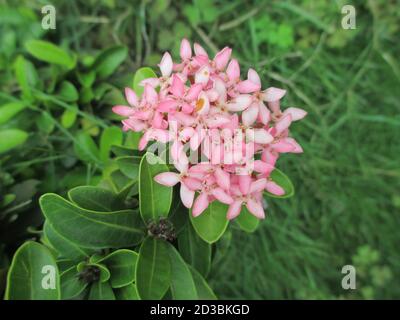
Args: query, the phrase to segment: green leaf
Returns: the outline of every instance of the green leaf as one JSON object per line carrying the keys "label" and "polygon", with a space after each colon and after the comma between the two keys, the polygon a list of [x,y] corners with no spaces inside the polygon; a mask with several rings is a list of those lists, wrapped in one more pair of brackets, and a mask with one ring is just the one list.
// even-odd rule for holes
{"label": "green leaf", "polygon": [[190,272],[191,270],[192,275],[195,285],[199,301],[200,300],[217,300],[217,298],[215,294],[201,274],[195,269],[193,267],[189,266]]}
{"label": "green leaf", "polygon": [[144,90],[144,86],[141,86],[140,83],[142,80],[150,78],[157,78],[156,74],[151,68],[147,67],[142,67],[137,70],[134,76],[133,83],[133,88],[135,92],[138,96],[141,96]]}
{"label": "green leaf", "polygon": [[109,160],[111,147],[114,145],[121,145],[123,141],[123,136],[122,131],[119,127],[113,126],[109,127],[107,127],[103,132],[100,138],[100,158],[103,162],[107,162]]}
{"label": "green leaf", "polygon": [[100,271],[100,276],[98,280],[100,282],[105,282],[109,280],[111,275],[109,270],[108,269],[105,265],[94,262],[81,261],[77,266],[77,271],[80,273],[84,272],[88,269],[94,267]]}
{"label": "green leaf", "polygon": [[59,90],[58,91],[58,97],[62,100],[66,101],[67,102],[74,102],[78,100],[79,96],[79,94],[77,90],[73,84],[71,82],[67,81],[63,81],[60,86]]}
{"label": "green leaf", "polygon": [[35,87],[39,81],[38,75],[34,66],[30,61],[25,59],[22,55],[19,55],[16,60],[14,65],[15,75],[17,81],[21,89],[24,98],[30,98],[32,95],[31,89]]}
{"label": "green leaf", "polygon": [[113,152],[117,157],[124,156],[134,156],[138,158],[140,158],[145,154],[141,151],[139,151],[133,148],[125,146],[117,146],[115,145],[111,147],[112,154]]}
{"label": "green leaf", "polygon": [[275,195],[266,191],[263,193],[266,195],[275,198],[289,198],[293,196],[295,192],[294,187],[291,181],[283,172],[278,169],[275,169],[271,172],[270,177],[273,181],[284,189],[285,193],[284,195],[280,196]]}
{"label": "green leaf", "polygon": [[73,126],[76,121],[77,117],[77,108],[76,106],[76,110],[71,109],[65,110],[64,111],[61,117],[61,123],[63,127],[68,129],[69,128]]}
{"label": "green leaf", "polygon": [[190,270],[188,266],[174,246],[168,244],[169,255],[171,268],[171,291],[172,295],[175,300],[193,300],[198,299],[198,297],[194,281]]}
{"label": "green leaf", "polygon": [[125,206],[117,195],[111,191],[103,188],[92,186],[79,186],[72,189],[68,192],[68,197],[70,200],[72,202],[83,209],[102,212],[116,211],[125,209]]}
{"label": "green leaf", "polygon": [[12,101],[14,102],[9,102],[1,106],[0,107],[0,125],[5,123],[7,122],[20,112],[25,109],[28,105],[24,102],[20,101]]}
{"label": "green leaf", "polygon": [[125,157],[120,157],[116,158],[116,160],[118,167],[121,171],[124,174],[129,178],[135,180],[137,180],[139,175],[139,164],[141,159],[140,157],[130,156],[123,156]]}
{"label": "green leaf", "polygon": [[78,72],[77,74],[77,78],[79,82],[83,87],[87,89],[91,87],[93,84],[96,78],[96,72],[94,71],[89,71],[91,72],[83,73]]}
{"label": "green leaf", "polygon": [[89,257],[91,250],[85,249],[80,247],[75,243],[70,241],[66,238],[61,235],[54,230],[48,221],[46,221],[43,228],[44,234],[47,240],[52,247],[58,252],[61,257],[66,258],[73,260],[82,259]]}
{"label": "green leaf", "polygon": [[79,159],[85,162],[93,163],[97,164],[101,162],[100,157],[100,153],[98,148],[92,137],[87,133],[85,132],[79,132],[76,137],[76,138],[74,142],[74,149],[75,153]]}
{"label": "green leaf", "polygon": [[169,260],[169,253],[168,244],[163,240],[147,237],[142,244],[140,249],[136,267],[136,284],[139,295],[141,299],[150,300],[158,300],[162,298],[168,289],[170,284],[171,268]]}
{"label": "green leaf", "polygon": [[180,253],[187,263],[194,267],[197,270],[204,276],[208,276],[207,275],[210,269],[211,263],[211,245],[200,238],[195,231],[190,223],[187,223],[186,226],[178,236],[178,240],[179,250]]}
{"label": "green leaf", "polygon": [[128,210],[109,212],[98,212],[87,210],[80,208],[57,195],[48,193],[42,196],[39,201],[42,210],[44,215],[49,221],[54,230],[71,241],[83,247],[96,249],[109,248],[116,248],[135,245],[142,239],[143,235],[138,214],[132,210]]}
{"label": "green leaf", "polygon": [[0,154],[6,152],[19,146],[25,142],[28,137],[28,133],[24,131],[17,129],[3,129],[5,130],[0,130]]}
{"label": "green leaf", "polygon": [[106,265],[111,274],[110,283],[113,288],[119,288],[127,285],[135,281],[135,271],[138,254],[134,251],[126,249],[121,249],[113,252],[105,257],[96,260],[97,263],[101,263]]}
{"label": "green leaf", "polygon": [[89,300],[115,300],[115,296],[111,286],[109,282],[103,282],[97,281],[99,282],[95,282],[91,285],[89,297]]}
{"label": "green leaf", "polygon": [[255,216],[251,214],[245,206],[243,206],[240,214],[235,220],[239,225],[241,229],[245,231],[250,233],[254,232],[257,228],[259,224],[259,220]]}
{"label": "green leaf", "polygon": [[129,285],[116,289],[114,289],[115,297],[116,295],[117,300],[140,300],[140,298],[138,294],[137,289],[135,284],[129,284]]}
{"label": "green leaf", "polygon": [[[60,280],[56,262],[50,251],[44,246],[36,242],[28,241],[23,244],[15,253],[8,273],[5,300],[56,300],[60,299]],[[51,288],[51,279],[53,275],[54,279],[54,289]],[[55,273],[51,273],[52,269]],[[49,288],[45,287],[49,284]]]}
{"label": "green leaf", "polygon": [[93,65],[93,70],[95,70],[99,78],[105,78],[111,75],[126,58],[128,53],[127,47],[117,45],[109,48],[100,53],[96,58]]}
{"label": "green leaf", "polygon": [[36,120],[36,124],[39,130],[49,134],[54,130],[55,126],[55,122],[52,117],[48,112],[45,111],[44,110]]}
{"label": "green leaf", "polygon": [[77,270],[77,268],[74,264],[74,266],[70,268],[61,274],[61,296],[62,300],[70,299],[74,298],[78,296],[87,288],[88,284],[85,282],[79,279],[79,274]]}
{"label": "green leaf", "polygon": [[154,181],[154,177],[159,173],[169,171],[168,166],[162,162],[160,158],[150,153],[146,153],[141,160],[139,168],[139,197],[140,211],[143,221],[147,224],[150,220],[154,220],[160,217],[167,217],[169,212],[172,200],[172,188],[161,185]]}
{"label": "green leaf", "polygon": [[26,43],[26,48],[29,53],[33,56],[39,60],[46,62],[63,66],[69,69],[74,69],[76,62],[76,58],[72,56],[63,49],[49,42],[41,40],[31,40]]}
{"label": "green leaf", "polygon": [[217,241],[224,233],[228,225],[229,221],[226,217],[228,206],[217,201],[213,201],[203,213],[197,217],[193,217],[190,211],[190,219],[194,228],[199,236],[205,241],[209,243],[213,243]]}

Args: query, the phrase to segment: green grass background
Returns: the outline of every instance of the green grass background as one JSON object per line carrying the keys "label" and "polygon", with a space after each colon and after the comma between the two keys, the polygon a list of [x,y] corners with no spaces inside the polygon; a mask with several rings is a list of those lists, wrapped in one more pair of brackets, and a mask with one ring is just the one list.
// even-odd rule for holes
{"label": "green grass background", "polygon": [[[163,51],[168,50],[177,58],[181,37],[198,41],[212,53],[226,45],[232,47],[244,72],[251,66],[262,75],[264,88],[271,85],[285,88],[289,91],[281,105],[301,107],[309,113],[306,119],[293,125],[292,134],[304,148],[303,155],[283,155],[277,164],[294,182],[296,193],[291,199],[268,199],[267,218],[254,234],[246,234],[233,226],[231,243],[224,258],[213,267],[209,280],[220,298],[247,299],[322,298],[326,299],[343,298],[347,299],[400,298],[400,115],[399,93],[400,85],[399,51],[400,2],[396,1],[373,0],[365,1],[313,1],[309,0],[287,1],[214,1],[210,0],[178,1],[157,0],[149,1],[86,0],[82,1],[52,1],[57,10],[57,29],[44,33],[43,38],[70,48],[80,55],[90,54],[113,44],[123,44],[129,48],[129,57],[119,72],[132,75],[139,66],[156,66]],[[40,9],[47,1],[7,1],[1,0],[2,29],[11,28],[6,19],[12,19],[7,10],[28,10],[40,21]],[[357,272],[357,290],[343,290],[341,286],[341,268],[347,264],[355,265]],[[355,30],[341,29],[342,9],[343,4],[354,4],[357,13]],[[13,91],[7,84],[2,83],[2,91]]]}

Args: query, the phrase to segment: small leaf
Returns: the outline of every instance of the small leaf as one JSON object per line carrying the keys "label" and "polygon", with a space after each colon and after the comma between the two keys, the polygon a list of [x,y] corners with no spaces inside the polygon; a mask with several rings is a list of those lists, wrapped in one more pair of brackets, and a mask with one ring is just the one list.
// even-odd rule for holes
{"label": "small leaf", "polygon": [[250,233],[254,232],[257,228],[260,220],[255,217],[255,216],[251,214],[245,206],[243,206],[240,214],[235,220],[239,225],[241,229],[245,231]]}
{"label": "small leaf", "polygon": [[54,130],[55,126],[55,119],[54,121],[49,112],[43,111],[40,115],[36,120],[36,124],[39,130],[46,133],[47,134],[49,134]]}
{"label": "small leaf", "polygon": [[74,264],[74,266],[70,268],[61,274],[61,296],[62,300],[65,300],[74,298],[78,296],[87,288],[88,284],[80,279],[79,278],[79,274],[77,270],[77,268]]}
{"label": "small leaf", "polygon": [[108,282],[102,282],[98,281],[93,283],[90,288],[89,300],[115,300],[115,296],[111,286]]}
{"label": "small leaf", "polygon": [[135,284],[129,284],[129,285],[116,289],[114,289],[114,292],[116,296],[117,300],[140,300],[140,298],[138,294],[137,289]]}
{"label": "small leaf", "polygon": [[72,189],[68,192],[68,196],[71,201],[83,209],[102,212],[106,212],[122,210],[126,208],[117,195],[111,191],[103,188],[92,186],[80,186]]}
{"label": "small leaf", "polygon": [[131,246],[139,243],[143,236],[143,230],[137,213],[132,210],[126,210],[110,212],[98,212],[82,209],[55,194],[45,194],[40,198],[39,202],[44,215],[56,232],[82,247],[95,249],[110,248],[117,248],[127,246]]}
{"label": "small leaf", "polygon": [[9,102],[1,106],[0,107],[0,124],[3,124],[7,122],[28,106],[25,102],[19,101],[12,101],[14,102]]}
{"label": "small leaf", "polygon": [[97,263],[101,263],[106,265],[111,274],[110,283],[113,288],[118,288],[123,287],[135,281],[135,271],[138,254],[135,251],[124,249],[114,251],[105,257],[96,260]]}
{"label": "small leaf", "polygon": [[19,146],[25,142],[28,137],[28,133],[24,131],[17,129],[3,129],[5,130],[0,130],[0,154],[11,150]]}
{"label": "small leaf", "polygon": [[138,96],[142,95],[142,94],[144,90],[144,86],[140,85],[140,82],[144,80],[144,79],[153,78],[157,78],[156,74],[151,68],[147,67],[142,67],[144,68],[139,68],[136,72],[134,76],[133,83],[133,88],[135,92]]}
{"label": "small leaf", "polygon": [[32,95],[31,89],[36,87],[39,81],[38,75],[36,70],[34,66],[30,61],[25,59],[22,55],[19,55],[16,60],[14,66],[16,79],[22,91],[23,97],[29,99]]}
{"label": "small leaf", "polygon": [[122,131],[119,127],[113,126],[109,127],[107,127],[103,132],[100,138],[100,158],[103,162],[107,162],[109,159],[111,147],[114,145],[121,145],[123,141],[123,136]]}
{"label": "small leaf", "polygon": [[96,78],[96,74],[95,71],[89,71],[91,72],[83,73],[78,72],[77,75],[78,80],[81,85],[85,88],[90,88],[94,82]]}
{"label": "small leaf", "polygon": [[180,253],[187,263],[194,267],[197,270],[204,276],[208,276],[207,275],[210,269],[211,263],[211,245],[200,238],[189,222],[179,235],[178,238],[179,249]]}
{"label": "small leaf", "polygon": [[66,101],[67,102],[74,102],[78,100],[79,96],[79,94],[77,90],[73,84],[71,82],[67,81],[63,81],[60,86],[59,90],[58,91],[58,97],[62,100]]}
{"label": "small leaf", "polygon": [[167,165],[163,163],[161,159],[153,154],[147,153],[142,158],[139,169],[139,197],[140,211],[143,221],[147,224],[150,220],[154,220],[160,217],[167,217],[170,210],[172,199],[172,188],[161,185],[154,181],[154,177],[159,173],[169,171],[169,169]]}
{"label": "small leaf", "polygon": [[77,117],[77,110],[67,109],[69,110],[64,110],[64,111],[61,117],[61,123],[63,127],[68,129],[69,128],[73,126],[76,121]]}
{"label": "small leaf", "polygon": [[96,144],[93,139],[88,133],[84,132],[79,132],[76,137],[76,139],[74,142],[74,149],[75,153],[79,159],[85,162],[94,163],[99,163],[101,162],[100,157],[99,150]]}
{"label": "small leaf", "polygon": [[190,212],[190,219],[194,228],[199,236],[205,241],[209,243],[213,243],[217,241],[224,233],[228,225],[229,221],[226,217],[228,206],[217,201],[213,201],[203,213],[197,217],[194,217]]}
{"label": "small leaf", "polygon": [[175,300],[193,300],[198,299],[198,297],[194,281],[190,270],[188,266],[174,246],[168,244],[169,255],[171,268],[171,291],[172,295]]}
{"label": "small leaf", "polygon": [[49,42],[41,40],[31,40],[26,43],[26,48],[29,53],[39,60],[46,62],[63,66],[69,69],[74,68],[76,63],[76,58],[67,53],[65,50]]}
{"label": "small leaf", "polygon": [[127,47],[117,45],[109,48],[100,53],[96,58],[93,65],[93,70],[95,70],[97,74],[100,78],[105,78],[111,75],[126,58],[128,53]]}
{"label": "small leaf", "polygon": [[[15,253],[8,273],[5,300],[56,300],[60,299],[60,280],[56,262],[50,251],[44,246],[38,243],[31,241],[27,241]],[[51,276],[54,276],[54,290],[51,286]],[[49,288],[43,287],[44,284],[49,285]],[[46,275],[49,279],[46,283]],[[43,268],[46,266],[48,269]],[[55,272],[53,275],[52,270]]]}
{"label": "small leaf", "polygon": [[150,300],[159,300],[164,296],[170,285],[171,268],[169,260],[169,253],[168,244],[163,240],[148,237],[144,241],[141,246],[136,267],[136,284],[139,295],[141,299]]}
{"label": "small leaf", "polygon": [[275,195],[267,191],[264,192],[264,194],[270,197],[277,198],[289,198],[293,196],[295,192],[294,187],[290,179],[283,172],[278,169],[275,169],[271,172],[270,177],[273,181],[284,189],[285,193],[284,195],[280,196]]}

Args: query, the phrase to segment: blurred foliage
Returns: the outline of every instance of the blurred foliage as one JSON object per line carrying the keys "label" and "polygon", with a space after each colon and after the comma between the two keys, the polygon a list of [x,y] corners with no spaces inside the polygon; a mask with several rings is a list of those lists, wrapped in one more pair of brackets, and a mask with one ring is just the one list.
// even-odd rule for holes
{"label": "blurred foliage", "polygon": [[[117,118],[111,114],[111,106],[123,102],[122,88],[131,84],[135,70],[143,66],[156,66],[166,49],[177,58],[182,37],[197,41],[213,52],[225,46],[231,46],[244,71],[251,66],[262,75],[263,85],[285,87],[289,92],[283,106],[300,106],[308,111],[308,117],[295,133],[305,150],[303,157],[283,159],[284,169],[293,180],[298,191],[295,197],[287,201],[269,200],[269,216],[254,234],[235,232],[224,242],[226,254],[212,269],[209,279],[218,296],[224,298],[269,299],[293,298],[310,299],[398,298],[400,270],[399,233],[400,224],[399,205],[400,172],[398,164],[400,129],[399,107],[397,93],[400,80],[398,32],[400,17],[399,3],[395,0],[321,1],[301,0],[293,1],[151,0],[53,1],[57,11],[57,29],[44,31],[41,27],[41,9],[48,1],[20,1],[0,0],[0,139],[3,150],[0,157],[0,292],[9,257],[26,238],[38,238],[42,220],[37,200],[40,195],[49,191],[63,194],[72,187],[83,184],[96,185],[118,175],[116,166],[109,160],[106,139],[115,139],[115,144],[134,146],[138,137],[124,134],[123,139],[108,130]],[[72,59],[65,65],[56,62],[59,55],[43,61],[36,40],[45,40]],[[344,291],[341,287],[341,266],[352,263],[357,269],[357,290]],[[356,30],[344,30],[341,26],[341,6],[352,3],[357,11]]]}

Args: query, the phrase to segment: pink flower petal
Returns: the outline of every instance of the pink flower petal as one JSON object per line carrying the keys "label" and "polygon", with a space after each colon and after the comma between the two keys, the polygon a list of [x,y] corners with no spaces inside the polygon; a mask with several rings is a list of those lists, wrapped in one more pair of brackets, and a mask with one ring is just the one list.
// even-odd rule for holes
{"label": "pink flower petal", "polygon": [[203,86],[200,84],[193,84],[190,88],[185,97],[187,101],[193,101],[197,99],[199,95],[202,90]]}
{"label": "pink flower petal", "polygon": [[242,111],[248,108],[252,101],[252,96],[247,94],[243,94],[238,96],[237,97],[227,104],[227,109],[230,111],[235,112]]}
{"label": "pink flower petal", "polygon": [[279,88],[271,87],[263,91],[262,97],[264,101],[271,102],[280,100],[286,93],[286,90],[281,89]]}
{"label": "pink flower petal", "polygon": [[227,219],[231,220],[238,216],[239,215],[241,211],[242,201],[238,200],[236,200],[230,205],[227,214]]}
{"label": "pink flower petal", "polygon": [[254,69],[250,68],[248,71],[248,79],[260,87],[261,87],[261,82],[260,78],[258,74]]}
{"label": "pink flower petal", "polygon": [[214,172],[214,175],[216,179],[218,185],[222,188],[226,190],[229,190],[230,188],[230,174],[219,167],[217,167]]}
{"label": "pink flower petal", "polygon": [[288,137],[285,140],[286,142],[291,144],[293,147],[293,151],[292,149],[291,153],[303,153],[303,149],[302,148],[297,142],[295,139]]}
{"label": "pink flower petal", "polygon": [[228,47],[226,47],[217,53],[213,61],[214,61],[215,65],[218,70],[223,70],[226,66],[227,65],[231,55],[232,51],[232,49]]}
{"label": "pink flower petal", "polygon": [[285,116],[278,121],[275,126],[275,132],[276,132],[275,136],[277,136],[281,134],[284,131],[288,129],[292,121],[291,115],[289,114]]}
{"label": "pink flower petal", "polygon": [[285,193],[284,189],[274,182],[272,181],[267,181],[267,183],[265,189],[269,192],[275,195],[280,196],[284,195]]}
{"label": "pink flower petal", "polygon": [[240,82],[239,82],[236,87],[237,90],[241,93],[252,93],[257,91],[261,89],[260,85],[256,84],[249,80],[245,80]]}
{"label": "pink flower petal", "polygon": [[192,213],[193,217],[197,217],[198,216],[205,210],[206,210],[209,204],[208,196],[205,192],[201,192],[194,202]]}
{"label": "pink flower petal", "polygon": [[138,99],[136,93],[130,88],[126,87],[125,90],[125,96],[129,105],[134,107],[138,107]]}
{"label": "pink flower petal", "polygon": [[260,122],[264,123],[262,124],[267,124],[271,119],[271,114],[269,110],[264,104],[264,103],[260,101],[258,105],[259,110],[258,115]]}
{"label": "pink flower petal", "polygon": [[127,117],[132,116],[135,110],[132,108],[127,106],[117,105],[118,106],[114,106],[112,109],[113,112],[121,116]]}
{"label": "pink flower petal", "polygon": [[233,202],[233,201],[232,197],[225,192],[222,188],[216,188],[212,189],[212,194],[216,199],[222,203],[227,204],[232,204]]}
{"label": "pink flower petal", "polygon": [[184,206],[187,208],[191,208],[193,204],[195,192],[194,191],[189,189],[186,185],[182,183],[180,189],[180,197]]}
{"label": "pink flower petal", "polygon": [[205,115],[208,114],[210,108],[210,104],[207,95],[203,92],[201,92],[198,97],[194,110],[199,114],[201,115]]}
{"label": "pink flower petal", "polygon": [[204,56],[208,58],[208,55],[206,51],[202,46],[197,43],[194,43],[194,51],[196,56]]}
{"label": "pink flower petal", "polygon": [[208,66],[206,65],[205,65],[198,70],[195,75],[195,83],[197,84],[201,84],[205,85],[208,83],[210,76],[210,71]]}
{"label": "pink flower petal", "polygon": [[267,144],[271,143],[274,139],[273,137],[267,130],[263,129],[247,129],[246,132],[246,136],[249,140],[259,144]]}
{"label": "pink flower petal", "polygon": [[256,217],[260,219],[264,219],[265,217],[264,209],[263,208],[260,202],[257,201],[252,199],[248,199],[246,203],[246,206],[250,213],[251,213]]}
{"label": "pink flower petal", "polygon": [[176,97],[178,98],[182,98],[184,94],[184,84],[180,77],[175,74],[172,79],[172,84],[170,88],[170,92]]}
{"label": "pink flower petal", "polygon": [[202,187],[202,182],[196,179],[190,177],[186,177],[182,180],[188,189],[193,190],[200,190]]}
{"label": "pink flower petal", "polygon": [[240,68],[237,60],[236,59],[232,59],[229,64],[226,70],[226,72],[230,81],[235,81],[240,78]]}
{"label": "pink flower petal", "polygon": [[267,179],[265,178],[261,178],[251,183],[250,189],[250,193],[254,193],[263,191],[265,188],[267,184]]}
{"label": "pink flower petal", "polygon": [[239,184],[239,188],[243,195],[244,194],[248,194],[250,190],[250,187],[252,180],[251,176],[247,175],[240,175],[238,176]]}
{"label": "pink flower petal", "polygon": [[258,114],[259,108],[257,104],[258,103],[252,103],[247,109],[242,112],[242,121],[245,126],[250,126],[256,121]]}
{"label": "pink flower petal", "polygon": [[154,179],[157,183],[170,187],[175,185],[176,184],[180,181],[179,175],[175,173],[171,172],[164,172],[155,176]]}
{"label": "pink flower petal", "polygon": [[161,72],[162,76],[164,77],[168,77],[171,75],[173,67],[173,62],[171,56],[168,52],[165,52],[159,65]]}
{"label": "pink flower petal", "polygon": [[191,46],[188,40],[186,39],[182,39],[180,49],[180,55],[182,60],[187,60],[191,58],[192,54]]}
{"label": "pink flower petal", "polygon": [[304,118],[307,114],[308,113],[304,110],[299,108],[292,107],[288,107],[283,113],[284,117],[285,116],[289,114],[290,114],[292,118],[292,121],[296,121]]}
{"label": "pink flower petal", "polygon": [[176,100],[168,99],[169,100],[165,100],[159,103],[158,108],[157,106],[158,111],[163,112],[171,112],[177,109],[178,104]]}
{"label": "pink flower petal", "polygon": [[151,105],[155,105],[158,101],[158,95],[154,88],[150,85],[146,83],[144,89],[144,97],[145,101]]}

